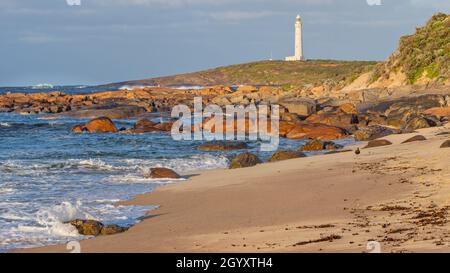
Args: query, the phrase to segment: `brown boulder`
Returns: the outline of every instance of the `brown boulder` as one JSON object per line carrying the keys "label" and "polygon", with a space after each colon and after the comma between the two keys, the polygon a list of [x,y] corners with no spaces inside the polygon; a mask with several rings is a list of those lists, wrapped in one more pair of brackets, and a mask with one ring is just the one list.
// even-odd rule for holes
{"label": "brown boulder", "polygon": [[448,140],[444,142],[440,147],[441,148],[450,148],[450,140]]}
{"label": "brown boulder", "polygon": [[68,223],[75,227],[80,235],[93,236],[98,236],[101,232],[103,225],[101,222],[93,220],[83,220],[77,219],[69,222]]}
{"label": "brown boulder", "polygon": [[230,169],[234,169],[251,167],[261,163],[263,162],[255,155],[251,153],[245,153],[237,156],[233,159],[230,165]]}
{"label": "brown boulder", "polygon": [[289,99],[283,100],[279,102],[279,104],[287,109],[288,109],[289,113],[293,113],[302,116],[308,116],[316,112],[316,105],[315,101],[310,99],[295,98],[291,98]]}
{"label": "brown boulder", "polygon": [[312,151],[331,150],[335,150],[340,149],[343,147],[341,146],[329,141],[313,140],[311,140],[301,147],[300,146],[300,150],[305,151]]}
{"label": "brown boulder", "polygon": [[247,149],[248,145],[244,142],[212,142],[214,143],[209,143],[203,144],[199,146],[199,150],[204,151],[212,152],[215,151],[229,151]]}
{"label": "brown boulder", "polygon": [[101,230],[100,233],[100,235],[112,235],[124,232],[129,229],[127,228],[121,227],[117,225],[104,225]]}
{"label": "brown boulder", "polygon": [[450,106],[446,107],[442,107],[432,108],[425,111],[424,114],[431,115],[439,117],[450,117]]}
{"label": "brown boulder", "polygon": [[289,139],[311,139],[330,140],[344,138],[348,133],[343,129],[336,127],[323,124],[310,124],[306,123],[304,124],[295,124],[293,129],[288,132],[286,136]]}
{"label": "brown boulder", "polygon": [[279,151],[275,153],[274,153],[270,159],[269,158],[269,162],[276,162],[281,161],[298,158],[306,157],[307,156],[303,153],[299,151]]}
{"label": "brown boulder", "polygon": [[114,133],[118,132],[118,130],[114,124],[109,118],[105,117],[101,117],[90,121],[84,124],[77,125],[73,127],[72,132],[77,133],[85,132],[94,133]]}
{"label": "brown boulder", "polygon": [[327,113],[325,114],[314,114],[310,116],[306,119],[307,122],[312,123],[317,123],[329,125],[333,126],[344,127],[344,128],[350,126],[354,124],[358,124],[358,116],[353,114],[341,114]]}
{"label": "brown boulder", "polygon": [[398,130],[376,125],[372,125],[374,126],[370,126],[363,128],[362,128],[355,132],[354,135],[355,140],[360,141],[365,141],[372,140],[394,134],[400,133],[400,131]]}
{"label": "brown boulder", "polygon": [[435,126],[435,124],[433,124],[433,122],[423,117],[414,117],[407,121],[407,122],[405,126],[405,130],[408,130],[413,131],[419,129],[425,128],[429,128]]}
{"label": "brown boulder", "polygon": [[170,132],[174,123],[172,122],[163,122],[165,123],[160,123],[154,126],[154,128],[160,131],[165,132]]}
{"label": "brown boulder", "polygon": [[142,119],[138,121],[137,121],[133,128],[130,129],[126,132],[140,134],[145,133],[154,132],[159,130],[154,127],[158,124],[147,119]]}
{"label": "brown boulder", "polygon": [[174,171],[170,169],[166,168],[151,168],[150,173],[144,176],[147,178],[160,179],[160,178],[165,179],[178,179],[182,177]]}
{"label": "brown boulder", "polygon": [[406,140],[403,142],[402,143],[402,144],[414,142],[419,141],[423,141],[427,140],[424,136],[420,135],[416,135],[418,136],[415,136]]}
{"label": "brown boulder", "polygon": [[364,149],[377,147],[393,145],[392,144],[390,141],[382,139],[378,139],[380,140],[375,140],[369,141],[369,142],[364,148]]}

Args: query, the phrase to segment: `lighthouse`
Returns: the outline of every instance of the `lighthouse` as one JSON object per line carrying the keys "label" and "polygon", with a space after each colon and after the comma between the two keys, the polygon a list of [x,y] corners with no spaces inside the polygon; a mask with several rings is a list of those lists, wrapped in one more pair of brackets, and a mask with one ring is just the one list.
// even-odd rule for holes
{"label": "lighthouse", "polygon": [[303,52],[303,48],[302,29],[302,21],[300,15],[297,15],[295,25],[295,54],[294,56],[286,57],[286,61],[299,61],[304,60]]}

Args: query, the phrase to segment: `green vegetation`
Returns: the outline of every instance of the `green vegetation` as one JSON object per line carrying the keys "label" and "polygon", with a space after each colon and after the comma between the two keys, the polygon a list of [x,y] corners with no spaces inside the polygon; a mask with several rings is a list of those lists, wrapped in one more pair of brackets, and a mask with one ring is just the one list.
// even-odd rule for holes
{"label": "green vegetation", "polygon": [[281,86],[284,90],[289,91],[301,86],[316,85],[332,82],[337,85],[344,85],[351,82],[363,73],[369,72],[378,62],[362,61],[345,61],[323,60],[309,60],[307,61],[292,62],[278,61],[264,61],[221,67],[200,72],[178,75],[175,76],[150,79],[153,83],[161,84],[165,86],[172,85],[184,85],[188,84],[197,85],[215,85],[219,84],[230,85],[236,84],[259,85],[276,85]]}
{"label": "green vegetation", "polygon": [[412,84],[416,83],[421,77],[425,76],[432,80],[447,80],[450,74],[450,15],[440,13],[433,16],[424,27],[417,28],[415,35],[405,36],[400,39],[400,45],[398,51],[391,56],[387,63],[377,65],[372,76],[372,82],[382,78],[388,78],[391,72],[396,72],[400,70],[406,73],[409,83]]}

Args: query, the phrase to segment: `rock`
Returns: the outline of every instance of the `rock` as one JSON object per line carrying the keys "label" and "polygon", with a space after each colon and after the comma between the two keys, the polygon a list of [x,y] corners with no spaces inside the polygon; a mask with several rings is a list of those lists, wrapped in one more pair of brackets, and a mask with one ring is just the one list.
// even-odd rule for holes
{"label": "rock", "polygon": [[279,104],[288,109],[289,113],[293,113],[302,116],[308,116],[316,112],[316,104],[314,100],[309,99],[295,98],[290,98],[292,99],[288,99],[280,101]]}
{"label": "rock", "polygon": [[405,113],[418,114],[429,109],[434,108],[445,106],[446,102],[444,96],[431,94],[432,95],[426,95],[411,97],[402,98],[398,99],[388,102],[384,102],[380,104],[387,106],[387,110],[385,112],[386,116],[395,115],[402,115]]}
{"label": "rock", "polygon": [[358,114],[358,112],[357,108],[354,104],[350,103],[348,103],[341,105],[339,108],[340,111],[345,114]]}
{"label": "rock", "polygon": [[403,115],[398,115],[394,116],[392,115],[388,117],[387,117],[386,121],[389,126],[400,129],[404,127],[406,122],[406,121]]}
{"label": "rock", "polygon": [[109,118],[105,117],[100,117],[102,118],[97,118],[88,122],[84,124],[77,125],[72,128],[72,132],[77,133],[85,132],[94,133],[114,133],[118,132],[118,130],[114,124]]}
{"label": "rock", "polygon": [[209,143],[203,144],[199,146],[199,150],[204,151],[212,152],[217,151],[229,151],[247,149],[248,145],[244,142],[212,142],[214,143]]}
{"label": "rock", "polygon": [[[330,140],[339,139],[347,136],[347,132],[344,129],[332,126],[321,124],[314,124],[305,123],[301,124],[294,124],[293,128],[285,135],[289,139],[311,139]],[[280,131],[281,134],[281,128]]]}
{"label": "rock", "polygon": [[369,141],[369,142],[364,148],[364,149],[378,147],[392,145],[392,143],[390,141],[382,139],[378,139],[380,140],[375,140]]}
{"label": "rock", "polygon": [[448,140],[444,142],[440,147],[441,148],[450,148],[450,140]]}
{"label": "rock", "polygon": [[223,96],[218,96],[212,99],[212,103],[223,107],[224,106],[231,105],[231,103],[229,99],[227,97]]}
{"label": "rock", "polygon": [[307,156],[303,153],[299,151],[279,151],[275,153],[274,153],[270,159],[269,158],[269,162],[276,162],[281,161],[298,158],[306,157]]}
{"label": "rock", "polygon": [[150,173],[144,176],[147,178],[160,179],[178,179],[182,177],[174,171],[170,169],[166,168],[151,168]]}
{"label": "rock", "polygon": [[355,132],[354,135],[355,140],[360,141],[365,141],[372,140],[394,134],[400,133],[400,131],[398,130],[376,125],[372,125],[374,126],[370,126],[363,128],[362,128]]}
{"label": "rock", "polygon": [[432,108],[425,111],[424,114],[437,116],[438,117],[450,117],[450,106],[448,107],[442,107]]}
{"label": "rock", "polygon": [[154,128],[158,130],[159,131],[166,132],[170,132],[174,123],[172,122],[163,122],[165,123],[160,123],[154,126]]}
{"label": "rock", "polygon": [[75,227],[80,235],[93,236],[98,236],[101,232],[103,225],[101,222],[93,220],[83,220],[78,219],[67,222],[68,223]]}
{"label": "rock", "polygon": [[154,127],[158,124],[147,119],[141,119],[136,123],[132,129],[126,130],[128,131],[126,132],[139,134],[152,132],[159,131],[159,130]]}
{"label": "rock", "polygon": [[245,153],[237,156],[233,159],[230,165],[230,169],[234,169],[251,167],[261,163],[263,162],[255,155],[251,153]]}
{"label": "rock", "polygon": [[354,114],[339,114],[332,113],[328,114],[314,114],[310,116],[306,119],[307,122],[312,123],[317,123],[335,126],[345,128],[355,124],[359,124],[358,116]]}
{"label": "rock", "polygon": [[286,112],[286,113],[281,114],[280,117],[282,121],[285,121],[297,123],[301,122],[303,120],[297,114],[291,113]]}
{"label": "rock", "polygon": [[137,121],[133,128],[136,129],[144,129],[152,127],[153,127],[158,124],[147,119],[142,119],[138,121]]}
{"label": "rock", "polygon": [[300,150],[303,151],[312,151],[331,150],[335,150],[343,148],[343,146],[335,144],[335,143],[328,141],[315,140],[311,140],[304,145],[300,147]]}
{"label": "rock", "polygon": [[420,135],[416,135],[418,136],[415,136],[406,140],[403,142],[401,143],[403,144],[413,142],[419,141],[423,141],[427,140],[424,136]]}
{"label": "rock", "polygon": [[113,105],[107,105],[105,106],[96,106],[64,113],[63,115],[72,117],[77,118],[86,118],[107,117],[111,119],[124,119],[133,118],[143,114],[148,111],[143,107],[134,106],[130,105],[119,105],[121,106]]}
{"label": "rock", "polygon": [[124,232],[129,229],[127,228],[121,227],[117,225],[104,225],[101,230],[100,233],[100,235],[112,235]]}
{"label": "rock", "polygon": [[425,128],[429,128],[437,125],[433,123],[433,122],[423,117],[412,117],[414,118],[409,119],[405,125],[404,129],[409,131],[413,131],[419,129]]}

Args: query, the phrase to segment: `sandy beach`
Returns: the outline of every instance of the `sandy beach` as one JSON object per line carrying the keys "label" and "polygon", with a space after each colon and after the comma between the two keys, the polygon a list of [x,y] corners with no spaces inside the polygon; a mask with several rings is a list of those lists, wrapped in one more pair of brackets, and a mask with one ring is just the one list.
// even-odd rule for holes
{"label": "sandy beach", "polygon": [[[383,252],[450,252],[450,236],[448,218],[450,171],[448,163],[450,149],[439,148],[441,144],[450,137],[444,133],[450,131],[447,126],[420,130],[416,133],[384,137],[394,145],[361,150],[361,155],[355,155],[354,151],[263,164],[250,168],[234,170],[215,170],[192,175],[184,182],[161,187],[154,192],[137,196],[133,199],[122,203],[132,205],[160,205],[159,209],[150,211],[147,218],[124,233],[81,241],[81,252],[201,252],[366,252],[367,241],[376,241],[381,244]],[[67,252],[64,245],[22,250],[19,252]],[[426,141],[401,144],[404,140],[419,134],[426,136]],[[356,146],[348,148],[355,150]]]}

